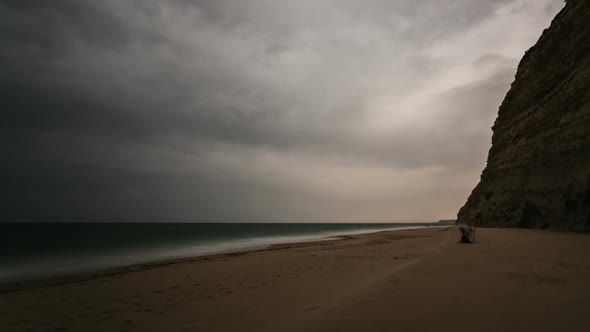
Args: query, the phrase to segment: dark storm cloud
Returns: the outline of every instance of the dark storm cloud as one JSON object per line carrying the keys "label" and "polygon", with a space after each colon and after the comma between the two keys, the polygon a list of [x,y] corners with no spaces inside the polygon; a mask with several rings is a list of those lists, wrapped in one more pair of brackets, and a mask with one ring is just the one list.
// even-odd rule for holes
{"label": "dark storm cloud", "polygon": [[[490,129],[498,106],[510,84],[518,58],[531,45],[562,4],[522,0],[481,2],[463,1],[292,1],[236,0],[214,1],[20,1],[3,1],[0,6],[0,96],[3,102],[2,149],[7,157],[1,168],[4,185],[2,195],[7,207],[2,220],[139,220],[263,221],[427,219],[449,214],[461,204],[482,166],[490,141]],[[436,201],[438,186],[456,194],[447,200]],[[412,200],[433,205],[432,212],[425,214]],[[468,173],[454,184],[439,178],[442,173],[449,179]],[[411,192],[404,186],[416,186]]]}

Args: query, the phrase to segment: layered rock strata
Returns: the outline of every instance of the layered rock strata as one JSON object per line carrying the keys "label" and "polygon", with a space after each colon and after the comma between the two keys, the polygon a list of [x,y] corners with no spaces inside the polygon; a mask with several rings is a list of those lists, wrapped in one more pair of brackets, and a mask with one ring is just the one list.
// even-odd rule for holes
{"label": "layered rock strata", "polygon": [[496,227],[549,228],[563,230],[590,231],[590,0],[569,0],[562,11],[555,17],[549,28],[545,30],[535,46],[527,51],[519,64],[515,79],[501,106],[493,128],[492,146],[480,181],[458,214],[458,223]]}

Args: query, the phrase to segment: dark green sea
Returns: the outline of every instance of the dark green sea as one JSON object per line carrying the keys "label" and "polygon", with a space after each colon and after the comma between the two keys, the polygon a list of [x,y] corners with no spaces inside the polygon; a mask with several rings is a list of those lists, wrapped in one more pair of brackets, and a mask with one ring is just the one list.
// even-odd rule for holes
{"label": "dark green sea", "polygon": [[93,271],[132,264],[226,252],[263,248],[273,244],[308,241],[339,236],[389,230],[445,225],[440,223],[278,223],[186,223],[182,224],[164,223],[37,223],[33,224],[13,223],[0,224],[0,282],[33,279],[62,274]]}

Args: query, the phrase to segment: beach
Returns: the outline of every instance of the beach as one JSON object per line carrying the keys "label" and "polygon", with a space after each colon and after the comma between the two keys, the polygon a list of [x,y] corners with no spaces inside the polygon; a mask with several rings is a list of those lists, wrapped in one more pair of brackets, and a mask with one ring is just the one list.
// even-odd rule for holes
{"label": "beach", "polygon": [[199,257],[125,267],[96,273],[59,277],[33,282],[3,286],[0,296],[0,331],[394,331],[470,330],[485,331],[549,331],[584,328],[590,308],[590,239],[588,234],[565,233],[536,230],[479,228],[475,244],[458,244],[460,235],[456,227],[445,227],[381,232],[346,236],[339,240],[276,245],[264,250]]}

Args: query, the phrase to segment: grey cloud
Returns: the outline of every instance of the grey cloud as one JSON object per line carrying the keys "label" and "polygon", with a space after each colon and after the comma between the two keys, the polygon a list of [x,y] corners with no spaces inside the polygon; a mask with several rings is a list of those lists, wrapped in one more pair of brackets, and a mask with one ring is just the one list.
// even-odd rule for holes
{"label": "grey cloud", "polygon": [[515,62],[514,61],[506,57],[499,54],[493,53],[489,53],[484,55],[483,55],[475,60],[473,64],[477,66],[490,65],[495,65],[505,63],[509,61]]}
{"label": "grey cloud", "polygon": [[[358,205],[360,197],[343,199],[333,192],[314,192],[286,181],[305,166],[324,172],[347,164],[356,177],[369,176],[371,167],[388,168],[394,173],[441,167],[452,174],[481,166],[488,148],[494,114],[513,76],[516,63],[512,56],[477,45],[456,46],[477,48],[478,56],[466,61],[466,66],[492,70],[478,77],[470,77],[458,86],[433,87],[437,77],[452,77],[453,55],[426,53],[429,46],[448,41],[496,17],[498,9],[520,0],[474,3],[470,1],[298,1],[242,0],[206,1],[103,1],[87,2],[69,1],[2,1],[0,7],[0,96],[4,104],[1,146],[8,160],[2,167],[3,195],[11,204],[2,220],[78,219],[156,219],[227,221],[277,216],[292,220],[317,216],[338,220],[349,205]],[[265,176],[256,170],[273,169],[263,156],[282,160],[280,172]],[[373,218],[386,219],[383,211],[376,211]],[[556,11],[542,7],[548,18]],[[313,203],[322,200],[325,208]]]}

